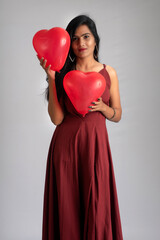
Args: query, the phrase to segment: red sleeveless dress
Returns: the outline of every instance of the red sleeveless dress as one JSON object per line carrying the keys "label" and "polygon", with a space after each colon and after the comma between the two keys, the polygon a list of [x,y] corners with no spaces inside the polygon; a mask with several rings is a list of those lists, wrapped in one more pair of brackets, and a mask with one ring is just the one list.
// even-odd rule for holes
{"label": "red sleeveless dress", "polygon": [[[42,240],[123,240],[118,200],[114,172],[106,124],[106,117],[99,111],[87,113],[85,117],[78,113],[65,93],[65,105],[67,112],[62,123],[56,127],[50,145],[46,168],[43,213]],[[106,81],[106,88],[102,96],[102,100],[109,106],[110,90],[110,78],[105,66],[99,73],[105,77]]]}

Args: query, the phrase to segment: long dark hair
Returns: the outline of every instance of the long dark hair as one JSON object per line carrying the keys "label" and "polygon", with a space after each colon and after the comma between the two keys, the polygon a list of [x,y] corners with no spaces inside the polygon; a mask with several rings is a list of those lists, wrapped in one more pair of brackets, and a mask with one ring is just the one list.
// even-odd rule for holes
{"label": "long dark hair", "polygon": [[[94,57],[96,61],[99,61],[98,58],[99,45],[100,39],[98,35],[95,23],[91,18],[86,15],[80,15],[71,20],[66,29],[66,30],[69,34],[71,39],[71,43],[72,43],[72,39],[74,35],[77,28],[82,25],[87,25],[90,30],[95,38],[96,46],[94,50]],[[60,98],[63,94],[64,92],[63,83],[63,79],[67,72],[68,72],[75,69],[75,57],[76,58],[72,49],[72,46],[70,46],[70,50],[63,68],[61,69],[60,73],[56,72],[55,77],[55,81],[57,93],[58,100],[60,100]],[[47,87],[46,92],[46,97],[48,101],[49,99],[49,87]],[[72,61],[73,59],[74,61]]]}

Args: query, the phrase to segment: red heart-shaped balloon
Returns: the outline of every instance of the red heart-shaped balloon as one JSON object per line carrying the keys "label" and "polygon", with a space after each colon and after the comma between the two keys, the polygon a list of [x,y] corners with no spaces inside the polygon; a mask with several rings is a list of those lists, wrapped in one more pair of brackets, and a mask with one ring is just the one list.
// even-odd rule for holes
{"label": "red heart-shaped balloon", "polygon": [[58,27],[56,27],[49,30],[41,30],[36,33],[33,38],[33,45],[35,50],[38,54],[38,56],[41,60],[42,57],[47,60],[46,67],[50,65],[51,63],[51,69],[55,71],[59,71],[63,67],[67,57],[69,51],[70,45],[70,37],[68,33],[65,29]]}
{"label": "red heart-shaped balloon", "polygon": [[65,76],[63,80],[63,85],[66,92],[70,100],[77,111],[84,116],[88,113],[89,108],[88,108],[91,104],[92,101],[97,101],[97,98],[101,96],[103,93],[105,89],[106,85],[106,81],[105,79],[100,73],[96,72],[87,72],[87,73],[76,70],[75,70],[68,72]]}

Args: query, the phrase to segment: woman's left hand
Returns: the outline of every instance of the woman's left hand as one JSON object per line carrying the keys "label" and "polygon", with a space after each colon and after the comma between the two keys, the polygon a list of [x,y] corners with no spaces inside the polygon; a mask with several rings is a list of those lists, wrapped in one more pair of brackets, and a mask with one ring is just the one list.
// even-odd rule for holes
{"label": "woman's left hand", "polygon": [[89,108],[89,112],[97,111],[101,111],[101,112],[105,111],[106,107],[106,104],[102,101],[102,97],[100,97],[99,96],[98,101],[95,101],[91,103],[95,105],[93,106],[89,106],[90,110]]}

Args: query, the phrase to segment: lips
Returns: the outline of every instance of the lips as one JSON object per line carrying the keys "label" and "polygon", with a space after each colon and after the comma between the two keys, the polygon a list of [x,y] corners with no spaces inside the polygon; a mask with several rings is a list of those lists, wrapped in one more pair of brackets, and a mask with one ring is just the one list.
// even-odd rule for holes
{"label": "lips", "polygon": [[86,50],[86,48],[80,48],[79,51],[81,52]]}

